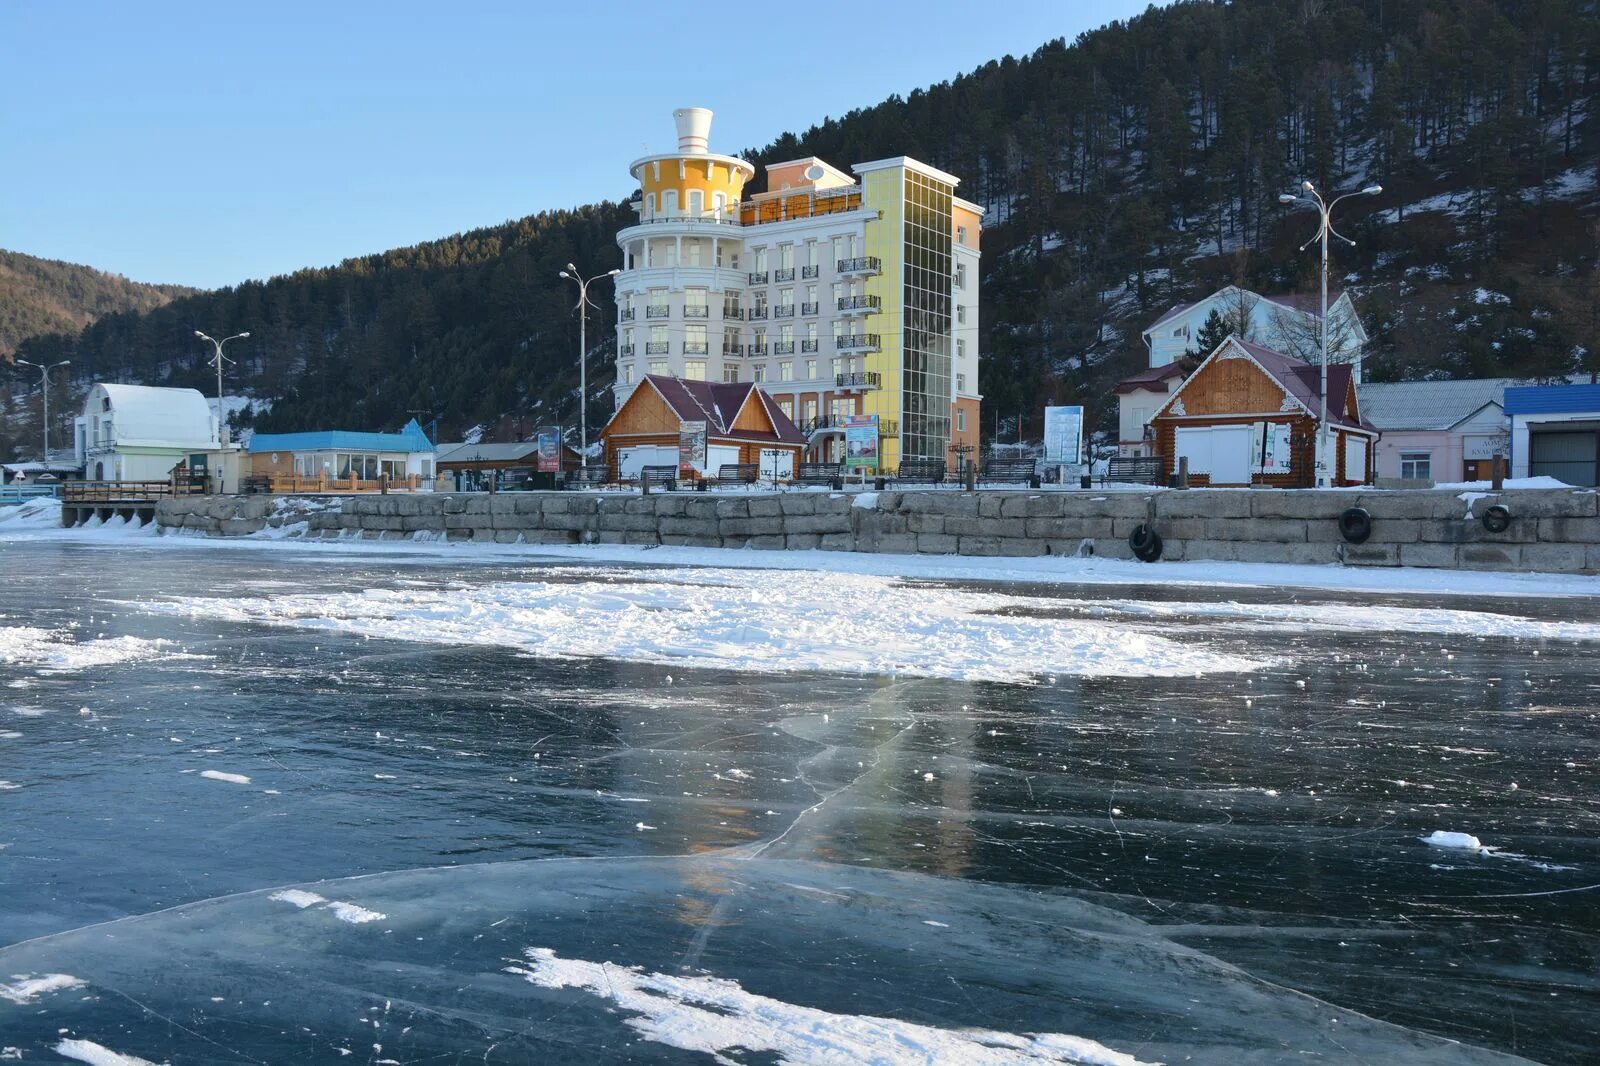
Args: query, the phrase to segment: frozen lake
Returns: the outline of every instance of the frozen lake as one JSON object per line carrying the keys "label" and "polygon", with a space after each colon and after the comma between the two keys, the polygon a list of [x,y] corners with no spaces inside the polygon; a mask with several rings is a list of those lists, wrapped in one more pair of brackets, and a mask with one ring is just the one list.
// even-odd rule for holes
{"label": "frozen lake", "polygon": [[434,556],[41,538],[0,546],[0,1057],[29,1063],[548,1062],[1589,1063],[1600,1045],[1600,601],[1109,584],[992,586],[865,575]]}

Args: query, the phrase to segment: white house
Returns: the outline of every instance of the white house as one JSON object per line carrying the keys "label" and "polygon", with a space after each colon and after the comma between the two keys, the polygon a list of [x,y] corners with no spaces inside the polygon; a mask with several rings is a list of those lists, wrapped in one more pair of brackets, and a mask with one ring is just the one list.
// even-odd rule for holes
{"label": "white house", "polygon": [[[1269,348],[1313,364],[1320,363],[1320,293],[1263,295],[1230,284],[1199,301],[1176,305],[1142,332],[1151,368],[1167,366],[1191,350],[1212,311],[1220,313],[1229,331]],[[1362,354],[1368,339],[1347,292],[1329,291],[1329,363],[1353,363],[1356,382],[1360,383]]]}
{"label": "white house", "polygon": [[166,480],[177,465],[218,449],[217,425],[211,406],[198,390],[98,383],[86,395],[82,414],[74,420],[75,456],[88,480],[145,481]]}

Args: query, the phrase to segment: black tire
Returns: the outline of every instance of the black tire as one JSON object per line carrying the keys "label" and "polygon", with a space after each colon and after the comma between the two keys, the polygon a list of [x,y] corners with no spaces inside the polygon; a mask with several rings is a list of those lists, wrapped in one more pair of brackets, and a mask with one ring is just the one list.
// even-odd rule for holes
{"label": "black tire", "polygon": [[1483,526],[1487,532],[1494,534],[1504,533],[1510,527],[1513,517],[1508,507],[1501,504],[1496,504],[1490,506],[1484,513],[1481,520]]}
{"label": "black tire", "polygon": [[1368,540],[1372,531],[1372,517],[1366,509],[1359,507],[1351,507],[1342,512],[1338,519],[1338,527],[1341,535],[1348,543],[1361,544]]}
{"label": "black tire", "polygon": [[1156,535],[1154,529],[1146,524],[1139,524],[1130,534],[1128,538],[1129,547],[1137,554],[1147,549],[1150,542]]}
{"label": "black tire", "polygon": [[1136,558],[1143,562],[1154,563],[1160,559],[1163,551],[1163,542],[1159,534],[1152,532],[1144,549],[1135,551]]}

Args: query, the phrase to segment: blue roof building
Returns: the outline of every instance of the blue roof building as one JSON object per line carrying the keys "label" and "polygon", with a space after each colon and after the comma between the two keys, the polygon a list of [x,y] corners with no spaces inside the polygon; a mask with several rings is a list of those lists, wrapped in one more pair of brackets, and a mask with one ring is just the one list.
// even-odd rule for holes
{"label": "blue roof building", "polygon": [[433,452],[433,445],[414,417],[399,433],[390,433],[335,430],[269,434],[255,434],[249,446],[250,453],[277,452],[343,451],[358,452]]}
{"label": "blue roof building", "polygon": [[291,433],[254,434],[249,445],[252,475],[271,478],[276,486],[281,480],[287,491],[315,491],[300,484],[301,480],[350,482],[349,488],[359,489],[358,482],[375,482],[385,477],[391,485],[404,484],[412,488],[431,487],[434,476],[434,446],[414,418],[398,433],[334,430]]}
{"label": "blue roof building", "polygon": [[1549,476],[1571,485],[1593,487],[1600,481],[1600,384],[1506,387],[1504,408],[1511,421],[1511,464],[1513,477]]}

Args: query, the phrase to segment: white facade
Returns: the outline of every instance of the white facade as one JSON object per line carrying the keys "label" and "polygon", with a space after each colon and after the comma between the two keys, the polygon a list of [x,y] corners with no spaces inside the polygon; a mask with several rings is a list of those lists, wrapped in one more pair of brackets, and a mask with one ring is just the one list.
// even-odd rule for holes
{"label": "white facade", "polygon": [[210,405],[197,390],[100,383],[89,389],[81,415],[74,420],[74,452],[87,480],[152,481],[167,480],[173,469],[191,456],[219,449],[216,420]]}
{"label": "white facade", "polygon": [[[1231,322],[1248,317],[1244,338],[1314,364],[1320,361],[1320,296],[1266,296],[1230,285],[1195,303],[1174,308],[1141,333],[1149,354],[1149,367],[1166,366],[1185,355],[1192,347],[1213,310]],[[1359,383],[1361,355],[1369,338],[1356,315],[1348,292],[1330,298],[1329,363],[1353,363]]]}

